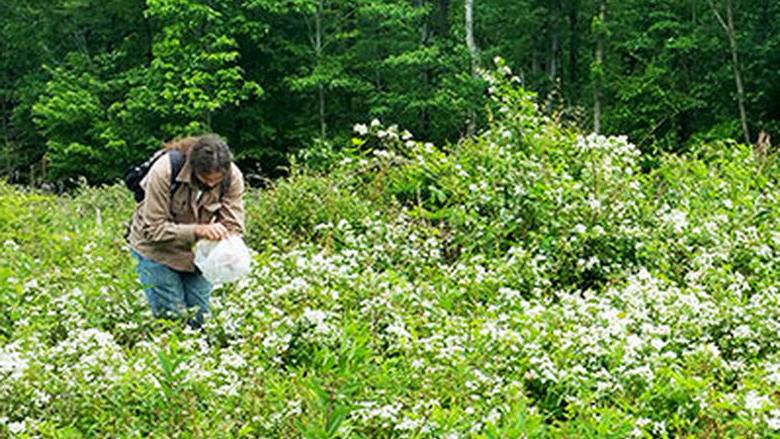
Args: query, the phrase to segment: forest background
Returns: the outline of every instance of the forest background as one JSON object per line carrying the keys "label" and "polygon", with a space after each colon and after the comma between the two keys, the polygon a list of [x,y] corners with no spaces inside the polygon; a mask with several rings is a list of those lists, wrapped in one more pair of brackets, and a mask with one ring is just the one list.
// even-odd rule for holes
{"label": "forest background", "polygon": [[243,168],[253,177],[281,175],[291,152],[317,158],[316,151],[348,143],[354,124],[378,118],[386,125],[396,124],[435,144],[454,142],[485,126],[488,92],[476,70],[501,55],[526,88],[538,93],[542,111],[564,123],[605,134],[624,134],[650,157],[661,151],[683,152],[696,143],[726,138],[753,143],[761,131],[780,136],[780,3],[773,0],[566,0],[401,0],[5,0],[0,25],[0,173],[19,183],[66,182],[82,176],[94,184],[116,181],[129,164],[139,161],[172,137],[212,130],[227,138]]}

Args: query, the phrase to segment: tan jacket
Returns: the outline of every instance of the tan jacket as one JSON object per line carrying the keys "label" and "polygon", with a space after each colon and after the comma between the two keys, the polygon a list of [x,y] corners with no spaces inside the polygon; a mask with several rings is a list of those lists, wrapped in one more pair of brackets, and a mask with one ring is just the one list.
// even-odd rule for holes
{"label": "tan jacket", "polygon": [[198,189],[193,177],[188,156],[175,180],[180,183],[174,194],[170,194],[171,170],[170,155],[165,155],[155,162],[141,183],[145,191],[145,198],[136,208],[132,221],[129,239],[130,246],[146,258],[165,265],[179,271],[192,272],[196,271],[192,248],[196,240],[195,231],[196,224],[207,224],[213,221],[222,223],[231,233],[244,234],[244,211],[243,202],[244,184],[243,175],[234,163],[231,167],[230,185],[220,200],[221,189],[219,185],[203,194],[198,202]]}

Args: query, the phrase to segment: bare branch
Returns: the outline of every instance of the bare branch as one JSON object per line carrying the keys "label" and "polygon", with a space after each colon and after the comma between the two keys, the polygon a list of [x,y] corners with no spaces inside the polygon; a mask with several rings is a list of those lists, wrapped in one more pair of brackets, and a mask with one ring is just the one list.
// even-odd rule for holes
{"label": "bare branch", "polygon": [[708,4],[709,4],[711,8],[713,13],[720,24],[727,33],[730,31],[730,30],[726,23],[715,4],[712,0],[708,0]]}

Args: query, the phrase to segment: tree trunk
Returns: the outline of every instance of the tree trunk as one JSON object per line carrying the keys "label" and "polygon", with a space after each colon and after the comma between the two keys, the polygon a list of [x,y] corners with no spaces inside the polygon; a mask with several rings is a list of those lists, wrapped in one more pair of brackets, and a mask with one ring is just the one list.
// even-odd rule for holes
{"label": "tree trunk", "polygon": [[474,0],[465,0],[465,18],[466,38],[466,42],[471,58],[471,62],[472,72],[476,73],[476,71],[479,66],[479,50],[475,42],[474,36],[473,19],[473,14]]}
{"label": "tree trunk", "polygon": [[[319,0],[318,7],[315,18],[315,50],[318,66],[321,62],[323,52],[322,19],[324,11],[324,0]],[[322,139],[325,139],[327,132],[327,128],[325,118],[326,113],[325,102],[325,92],[323,84],[319,81],[318,86],[318,99],[319,115],[320,135]]]}
{"label": "tree trunk", "polygon": [[553,86],[552,90],[555,89],[555,83],[559,76],[560,62],[561,17],[563,5],[559,2],[548,2],[549,19],[548,24],[548,32],[546,42],[548,46],[547,51],[547,61],[546,65],[547,71],[547,75]]}
{"label": "tree trunk", "polygon": [[548,73],[550,80],[554,82],[558,75],[558,64],[559,40],[559,36],[557,30],[553,32],[550,44],[550,48],[549,69]]}
{"label": "tree trunk", "polygon": [[2,96],[0,96],[2,100],[2,113],[0,116],[2,119],[2,129],[4,138],[4,142],[0,147],[0,156],[2,156],[4,160],[3,169],[3,175],[10,176],[13,165],[11,155],[9,130],[7,112],[8,114],[8,109],[4,87],[2,90]]}
{"label": "tree trunk", "polygon": [[603,28],[605,24],[607,9],[607,0],[601,0],[599,8],[596,48],[594,67],[595,66],[594,96],[593,117],[593,131],[598,134],[601,130],[602,106],[603,66],[604,50],[604,32]]}
{"label": "tree trunk", "polygon": [[[425,17],[421,19],[419,31],[420,39],[419,41],[421,46],[426,46],[428,42],[428,37],[429,33],[428,24]],[[424,8],[424,4],[423,0],[415,0],[415,6],[420,9]]]}
{"label": "tree trunk", "polygon": [[[419,35],[420,37],[419,41],[420,47],[425,47],[429,45],[431,38],[431,30],[429,25],[427,16],[422,16],[420,24]],[[425,109],[421,111],[420,118],[420,124],[421,134],[426,135],[430,135],[431,133],[432,118],[429,110]],[[420,76],[420,80],[426,94],[432,90],[432,78],[434,74],[429,67],[423,67]],[[414,6],[421,9],[426,7],[424,0],[415,0]]]}
{"label": "tree trunk", "polygon": [[[472,75],[476,77],[478,76],[479,61],[479,51],[474,38],[473,14],[474,4],[474,0],[465,0],[465,16],[466,42],[471,58],[471,67]],[[467,130],[467,135],[472,136],[476,129],[475,112],[472,107],[469,111]]]}
{"label": "tree trunk", "polygon": [[154,40],[151,19],[144,14],[143,21],[143,33],[145,41],[145,55],[147,66],[151,66],[154,59]]}
{"label": "tree trunk", "polygon": [[[571,2],[569,13],[569,27],[570,31],[569,36],[569,49],[568,84],[569,90],[577,91],[578,73],[579,40],[580,34],[578,27],[579,9],[579,0],[575,0]],[[577,98],[577,96],[567,96],[573,100]]]}
{"label": "tree trunk", "polygon": [[531,62],[531,71],[534,76],[540,73],[541,68],[539,58],[539,54],[535,43],[533,49],[532,47]]}
{"label": "tree trunk", "polygon": [[450,32],[450,23],[449,19],[450,11],[450,0],[441,0],[437,3],[439,4],[436,22],[437,24],[437,37],[444,39],[449,36]]}
{"label": "tree trunk", "polygon": [[727,14],[728,26],[730,30],[729,37],[736,86],[741,123],[746,144],[751,144],[745,105],[745,92],[742,79],[742,75],[738,52],[738,47],[736,39],[736,33],[733,20],[733,14],[730,0],[727,0]]}
{"label": "tree trunk", "polygon": [[9,107],[7,103],[6,94],[6,90],[4,87],[0,90],[1,96],[0,94],[0,98],[2,101],[2,112],[0,113],[0,117],[2,121],[2,128],[4,139],[4,145],[6,146],[10,143],[9,132],[8,120],[10,119],[10,114]]}
{"label": "tree trunk", "polygon": [[745,104],[745,94],[740,63],[739,61],[738,46],[736,38],[736,32],[733,17],[733,13],[731,0],[726,0],[726,15],[725,20],[714,3],[710,0],[710,5],[714,14],[727,36],[729,43],[732,60],[732,64],[737,92],[738,107],[740,115],[740,118],[745,144],[751,144]]}

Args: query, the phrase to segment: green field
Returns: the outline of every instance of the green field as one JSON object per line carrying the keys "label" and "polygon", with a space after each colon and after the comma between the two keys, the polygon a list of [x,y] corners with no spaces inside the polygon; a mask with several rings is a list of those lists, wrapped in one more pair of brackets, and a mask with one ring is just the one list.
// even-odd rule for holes
{"label": "green field", "polygon": [[444,437],[768,437],[780,434],[780,213],[777,158],[730,142],[701,144],[685,156],[647,157],[623,138],[584,136],[539,116],[529,96],[495,79],[501,105],[487,130],[457,145],[437,146],[410,138],[402,129],[376,123],[358,127],[349,149],[312,151],[308,166],[293,164],[289,177],[246,195],[248,243],[256,252],[251,277],[213,292],[213,315],[202,332],[193,332],[180,322],[155,321],[148,310],[121,232],[134,206],[130,194],[119,186],[84,188],[60,197],[0,184],[0,437]]}

